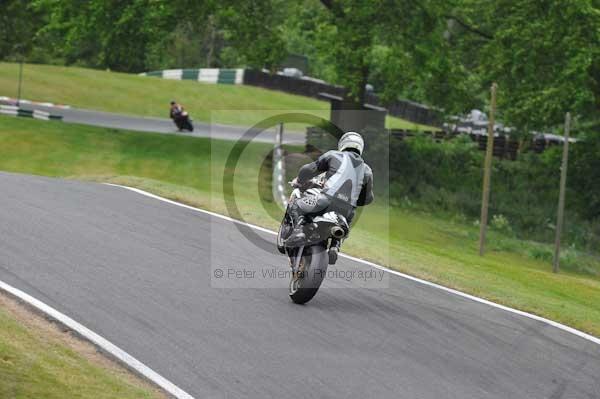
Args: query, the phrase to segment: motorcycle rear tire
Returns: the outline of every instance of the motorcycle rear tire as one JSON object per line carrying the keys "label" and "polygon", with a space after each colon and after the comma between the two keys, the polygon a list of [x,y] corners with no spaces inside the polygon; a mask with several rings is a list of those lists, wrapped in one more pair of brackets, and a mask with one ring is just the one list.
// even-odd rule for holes
{"label": "motorcycle rear tire", "polygon": [[328,256],[326,246],[322,244],[305,247],[302,257],[305,267],[302,277],[297,279],[292,277],[289,287],[289,295],[292,301],[297,304],[303,304],[309,302],[316,294],[326,274],[328,265]]}

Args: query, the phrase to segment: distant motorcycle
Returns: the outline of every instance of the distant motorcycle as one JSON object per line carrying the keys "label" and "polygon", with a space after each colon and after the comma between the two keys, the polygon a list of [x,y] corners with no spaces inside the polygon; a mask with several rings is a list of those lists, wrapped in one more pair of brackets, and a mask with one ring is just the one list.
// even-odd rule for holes
{"label": "distant motorcycle", "polygon": [[171,117],[179,131],[186,130],[193,133],[194,128],[192,124],[192,121],[187,112],[180,108],[175,110],[171,111]]}
{"label": "distant motorcycle", "polygon": [[325,181],[324,174],[312,179],[307,186],[301,188],[295,187],[290,197],[287,209],[277,235],[277,247],[280,253],[287,255],[292,269],[291,280],[289,286],[289,295],[294,303],[301,304],[308,302],[315,296],[326,274],[328,265],[336,260],[330,258],[330,248],[338,245],[349,234],[349,224],[343,215],[331,211],[321,215],[312,217],[304,226],[306,237],[305,242],[297,244],[293,247],[286,246],[285,241],[291,234],[295,227],[289,210],[293,202],[301,198],[305,195],[315,195],[322,189]]}

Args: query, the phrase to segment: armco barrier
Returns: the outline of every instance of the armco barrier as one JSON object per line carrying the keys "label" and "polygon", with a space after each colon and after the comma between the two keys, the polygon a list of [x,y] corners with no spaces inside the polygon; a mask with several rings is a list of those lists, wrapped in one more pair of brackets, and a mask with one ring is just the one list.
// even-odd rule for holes
{"label": "armco barrier", "polygon": [[[273,74],[263,71],[246,69],[243,75],[243,83],[246,85],[256,86],[279,91],[316,98],[319,98],[319,93],[326,93],[335,96],[344,97],[348,91],[343,87],[329,84],[319,80],[306,77],[299,78],[278,74]],[[400,100],[390,103],[384,103],[374,94],[368,94],[366,98],[366,103],[370,105],[386,108],[389,114],[416,123],[433,126],[439,126],[441,118],[438,111],[421,104],[406,100]]]}
{"label": "armco barrier", "polygon": [[256,86],[279,91],[316,98],[319,98],[319,93],[325,92],[332,95],[341,96],[345,95],[345,89],[340,86],[334,86],[318,80],[305,78],[298,78],[276,74],[271,74],[267,72],[256,70],[244,70],[243,83],[246,85]]}

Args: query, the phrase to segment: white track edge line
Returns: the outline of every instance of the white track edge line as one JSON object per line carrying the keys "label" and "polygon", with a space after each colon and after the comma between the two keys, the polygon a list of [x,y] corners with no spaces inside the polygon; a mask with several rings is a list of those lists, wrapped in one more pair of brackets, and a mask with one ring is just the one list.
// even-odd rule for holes
{"label": "white track edge line", "polygon": [[39,300],[20,290],[0,280],[0,289],[19,299],[38,310],[72,330],[99,347],[164,390],[169,394],[178,399],[194,399],[192,396],[132,356],[103,337],[94,332],[62,313]]}
{"label": "white track edge line", "polygon": [[[435,283],[412,276],[386,267],[366,260],[342,253],[338,254],[343,257],[375,268],[424,285],[442,290],[449,293],[480,303],[512,313],[538,321],[570,333],[594,343],[600,345],[600,338],[591,335],[584,332],[552,320],[530,313],[499,304],[479,297]],[[154,199],[203,213],[238,224],[243,225],[270,234],[278,234],[274,231],[213,212],[184,204],[147,192],[143,190],[127,186],[109,183],[102,183],[106,185],[123,188]]]}

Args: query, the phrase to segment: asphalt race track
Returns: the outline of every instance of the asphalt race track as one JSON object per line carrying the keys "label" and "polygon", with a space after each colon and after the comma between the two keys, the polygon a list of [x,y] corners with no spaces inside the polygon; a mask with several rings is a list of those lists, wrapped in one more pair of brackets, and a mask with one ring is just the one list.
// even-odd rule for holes
{"label": "asphalt race track", "polygon": [[[178,132],[173,122],[169,119],[133,116],[73,108],[65,108],[26,104],[20,104],[21,108],[29,110],[38,109],[56,115],[63,116],[63,122],[80,124],[119,129],[170,134],[178,134],[199,137],[208,137],[226,140],[240,140],[249,129],[245,127],[203,123],[193,120],[194,132]],[[305,134],[298,132],[285,131],[283,143],[305,145]],[[272,128],[255,137],[253,141],[273,143],[276,129]],[[0,103],[13,104],[1,100]],[[164,113],[169,114],[167,106]]]}
{"label": "asphalt race track", "polygon": [[[305,307],[289,302],[285,280],[265,283],[273,288],[242,288],[247,281],[232,281],[232,288],[215,288],[224,281],[213,277],[215,267],[287,270],[286,259],[272,251],[265,251],[244,238],[232,222],[149,198],[119,187],[14,174],[0,173],[0,279],[47,303],[113,342],[183,389],[198,398],[416,398],[421,399],[600,398],[600,346],[557,328],[386,273],[389,288],[357,288],[354,281],[328,279],[323,290]],[[338,270],[366,270],[367,266],[343,259],[339,263]],[[259,233],[271,241],[272,235]]]}

